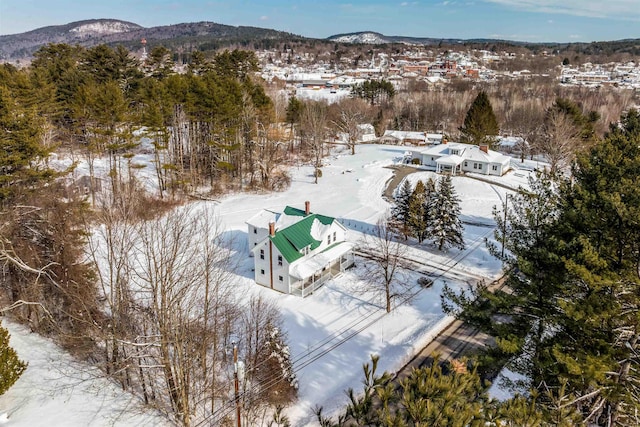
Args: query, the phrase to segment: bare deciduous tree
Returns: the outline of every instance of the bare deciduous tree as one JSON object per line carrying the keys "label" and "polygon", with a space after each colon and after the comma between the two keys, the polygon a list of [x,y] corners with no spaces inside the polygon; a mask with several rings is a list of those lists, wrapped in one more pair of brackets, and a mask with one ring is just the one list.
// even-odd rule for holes
{"label": "bare deciduous tree", "polygon": [[327,125],[327,108],[326,103],[317,101],[307,102],[304,107],[301,119],[301,128],[302,144],[310,153],[314,162],[314,166],[316,170],[314,174],[315,178],[316,185],[318,181],[319,170],[322,165],[322,158],[324,154],[324,144],[328,134]]}
{"label": "bare deciduous tree", "polygon": [[366,235],[364,241],[364,248],[372,254],[373,262],[368,272],[370,281],[367,281],[366,291],[372,291],[381,296],[384,302],[386,311],[391,312],[393,302],[398,298],[407,298],[412,285],[407,282],[401,273],[402,263],[407,251],[406,247],[397,240],[392,228],[388,223],[388,217],[383,217],[377,222],[372,235]]}
{"label": "bare deciduous tree", "polygon": [[546,120],[541,137],[537,141],[536,148],[550,162],[550,172],[554,173],[567,167],[570,163],[579,148],[580,140],[576,126],[566,114],[560,111],[552,110],[549,114]]}
{"label": "bare deciduous tree", "polygon": [[363,123],[367,106],[366,102],[359,99],[345,99],[340,105],[340,109],[338,117],[333,123],[338,132],[342,133],[346,138],[346,144],[350,147],[352,156],[355,154],[355,147],[361,138],[362,132],[359,125]]}

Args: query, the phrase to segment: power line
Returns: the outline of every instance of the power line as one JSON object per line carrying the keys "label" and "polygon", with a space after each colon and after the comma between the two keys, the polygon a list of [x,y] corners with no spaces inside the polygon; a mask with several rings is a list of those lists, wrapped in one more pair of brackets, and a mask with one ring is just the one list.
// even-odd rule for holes
{"label": "power line", "polygon": [[[315,352],[341,335],[345,332],[343,327],[339,334],[333,334],[321,341],[322,344],[291,362],[293,366],[293,372],[297,373],[314,362],[342,345],[387,315],[386,310],[381,309],[378,311],[373,311],[350,323],[346,327],[352,328],[357,325],[368,320],[376,314],[376,317],[365,323],[335,343],[323,350],[306,361],[304,359]],[[484,242],[486,237],[495,230],[495,226],[474,240],[471,246],[467,250],[459,252],[454,258],[449,258],[444,265],[445,269],[433,278],[438,279],[442,278],[464,259],[472,253]],[[286,380],[284,377],[275,377],[265,382],[256,384],[248,390],[240,393],[240,399],[261,389],[268,389]],[[235,402],[229,402],[226,406],[226,411],[224,405],[201,422],[197,426],[201,425],[209,419],[218,414],[217,421],[228,415],[233,411]],[[402,299],[396,304],[396,308],[410,301],[426,289],[418,285],[418,289],[416,292],[409,294]],[[447,265],[452,261],[452,265]]]}

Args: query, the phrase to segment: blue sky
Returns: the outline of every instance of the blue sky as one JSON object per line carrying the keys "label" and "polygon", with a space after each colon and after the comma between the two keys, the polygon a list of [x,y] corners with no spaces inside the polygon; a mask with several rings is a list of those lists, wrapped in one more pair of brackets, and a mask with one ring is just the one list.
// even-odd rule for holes
{"label": "blue sky", "polygon": [[146,27],[186,22],[207,21],[230,25],[245,25],[276,29],[309,37],[324,38],[335,34],[369,30],[391,35],[444,38],[493,38],[537,42],[553,41],[562,42],[583,42],[640,38],[640,0],[423,0],[419,1],[343,0],[249,0],[227,1],[201,0],[0,0],[0,34],[13,34],[51,25],[59,25],[79,20],[95,18],[112,18],[130,21]]}

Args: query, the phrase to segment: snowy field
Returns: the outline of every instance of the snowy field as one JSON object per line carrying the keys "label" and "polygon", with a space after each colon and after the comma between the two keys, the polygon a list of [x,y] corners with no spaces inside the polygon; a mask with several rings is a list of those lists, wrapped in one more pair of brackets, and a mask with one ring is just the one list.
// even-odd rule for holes
{"label": "snowy field", "polygon": [[[315,185],[311,165],[291,168],[292,184],[286,192],[266,194],[236,194],[208,203],[223,225],[226,235],[233,240],[240,265],[236,280],[239,295],[260,294],[274,301],[280,308],[288,334],[293,364],[299,381],[299,400],[285,411],[294,426],[314,425],[313,407],[323,406],[326,414],[336,413],[347,403],[346,388],[360,390],[363,376],[361,366],[369,361],[371,353],[381,355],[379,369],[393,372],[407,362],[415,351],[428,343],[450,320],[441,310],[440,293],[445,282],[454,287],[461,287],[482,280],[491,280],[500,276],[501,264],[486,250],[485,239],[493,239],[492,207],[499,204],[508,190],[503,187],[465,177],[453,177],[453,183],[461,203],[466,249],[440,253],[428,244],[410,244],[410,257],[425,263],[422,272],[404,272],[404,278],[414,284],[423,273],[438,277],[431,288],[422,290],[416,285],[414,299],[399,305],[388,315],[377,296],[354,292],[366,278],[366,260],[356,257],[356,266],[326,284],[314,294],[304,299],[279,293],[260,287],[253,282],[253,259],[248,256],[246,220],[264,208],[281,209],[286,205],[303,208],[306,200],[311,201],[311,211],[338,218],[347,227],[350,240],[359,243],[391,206],[381,195],[394,172],[387,167],[402,160],[405,148],[396,146],[366,145],[357,147],[355,157],[343,150],[324,160],[323,175]],[[91,380],[87,371],[79,386],[47,367],[54,361],[57,365],[74,367],[74,363],[51,344],[5,321],[12,334],[12,342],[21,357],[31,363],[28,370],[13,388],[0,399],[0,413],[9,413],[8,425],[22,426],[43,425],[157,425],[163,423],[151,415],[141,415],[134,399],[119,394],[117,386],[105,383],[103,379]],[[527,171],[520,170],[499,179],[501,184],[517,189]],[[412,183],[435,175],[431,172],[419,171],[408,176]],[[147,157],[139,156],[133,161],[144,162]],[[142,170],[149,178],[154,175],[148,170]],[[58,384],[65,392],[55,393]],[[132,414],[121,415],[134,407]]]}

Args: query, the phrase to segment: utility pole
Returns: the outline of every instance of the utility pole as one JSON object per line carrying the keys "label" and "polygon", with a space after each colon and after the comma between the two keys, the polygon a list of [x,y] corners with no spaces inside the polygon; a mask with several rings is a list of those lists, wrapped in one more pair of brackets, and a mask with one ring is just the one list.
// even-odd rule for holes
{"label": "utility pole", "polygon": [[241,415],[239,395],[239,389],[238,366],[238,355],[237,346],[234,342],[233,352],[234,362],[234,377],[235,397],[236,411],[237,427],[241,427]]}
{"label": "utility pole", "polygon": [[504,255],[506,239],[507,227],[507,216],[508,202],[509,194],[505,194],[504,212],[504,216],[502,240],[502,245],[501,258],[504,259]]}

